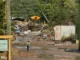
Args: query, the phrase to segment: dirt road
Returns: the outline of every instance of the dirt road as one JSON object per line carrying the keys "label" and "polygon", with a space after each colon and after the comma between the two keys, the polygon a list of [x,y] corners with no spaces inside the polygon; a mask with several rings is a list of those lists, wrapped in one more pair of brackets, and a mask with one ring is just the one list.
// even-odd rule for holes
{"label": "dirt road", "polygon": [[23,39],[18,37],[17,36],[18,40],[17,42],[12,41],[12,60],[79,60],[75,58],[79,56],[80,56],[80,52],[78,50],[78,44],[65,44],[67,43],[63,44],[65,43],[56,44],[52,44],[51,45],[52,41],[46,41],[42,39],[38,40],[38,38],[30,38],[31,40],[31,45],[30,50],[28,53],[26,49],[27,49],[26,46],[27,37],[23,38]]}

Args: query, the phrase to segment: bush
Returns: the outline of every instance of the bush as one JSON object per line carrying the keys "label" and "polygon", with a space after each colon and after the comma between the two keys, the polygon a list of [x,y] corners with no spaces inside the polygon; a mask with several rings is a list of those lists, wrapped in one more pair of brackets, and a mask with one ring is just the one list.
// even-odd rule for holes
{"label": "bush", "polygon": [[0,24],[0,28],[3,28],[3,24],[1,22]]}
{"label": "bush", "polygon": [[0,29],[0,35],[4,35],[5,34],[5,30],[4,29]]}
{"label": "bush", "polygon": [[71,41],[73,44],[75,41],[75,36],[76,35],[72,34],[68,37],[63,36],[61,40],[63,42],[67,41]]}
{"label": "bush", "polygon": [[15,30],[14,26],[11,26],[11,30],[14,31],[15,31]]}

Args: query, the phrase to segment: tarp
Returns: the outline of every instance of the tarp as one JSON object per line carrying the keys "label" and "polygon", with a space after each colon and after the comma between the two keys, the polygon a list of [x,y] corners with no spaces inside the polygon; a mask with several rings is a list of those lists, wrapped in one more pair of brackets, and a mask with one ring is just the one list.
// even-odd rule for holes
{"label": "tarp", "polygon": [[34,20],[39,20],[41,18],[38,16],[31,16],[31,19]]}

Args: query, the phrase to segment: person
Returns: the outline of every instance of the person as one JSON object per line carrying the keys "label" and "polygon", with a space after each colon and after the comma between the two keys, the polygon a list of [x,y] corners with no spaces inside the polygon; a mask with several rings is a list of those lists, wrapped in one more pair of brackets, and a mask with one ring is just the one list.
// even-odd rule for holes
{"label": "person", "polygon": [[27,45],[27,51],[29,51],[30,47],[30,41],[28,41],[26,45]]}

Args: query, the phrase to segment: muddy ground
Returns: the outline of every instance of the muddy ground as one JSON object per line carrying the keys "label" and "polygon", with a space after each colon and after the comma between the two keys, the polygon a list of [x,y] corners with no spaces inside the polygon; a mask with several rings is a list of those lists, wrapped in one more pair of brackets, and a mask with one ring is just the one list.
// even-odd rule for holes
{"label": "muddy ground", "polygon": [[[54,45],[54,41],[50,41],[50,40],[47,41],[38,36],[31,36],[33,37],[29,36],[25,36],[24,38],[20,36],[19,38],[17,35],[17,39],[13,41],[12,42],[12,58],[10,59],[15,60],[79,60],[78,56],[79,58],[80,56],[80,52],[78,50],[78,44],[75,43],[73,44],[69,42],[61,43],[56,44],[56,42]],[[30,40],[31,44],[30,49],[27,53],[27,49],[26,44],[27,40]]]}

